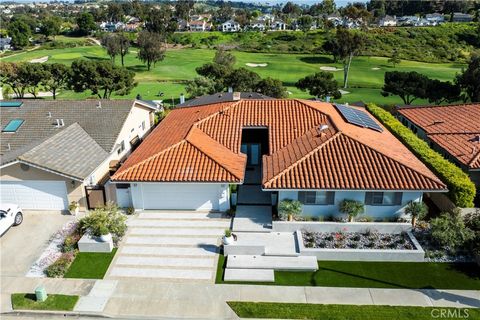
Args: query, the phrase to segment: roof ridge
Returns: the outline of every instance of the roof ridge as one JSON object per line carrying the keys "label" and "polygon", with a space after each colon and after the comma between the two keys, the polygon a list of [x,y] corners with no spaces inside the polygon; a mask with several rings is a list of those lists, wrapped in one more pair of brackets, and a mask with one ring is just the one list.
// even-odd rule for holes
{"label": "roof ridge", "polygon": [[465,106],[480,105],[480,103],[478,102],[472,102],[468,103],[451,104],[445,105],[411,105],[397,106],[396,108],[397,110],[406,109],[419,109],[424,108],[422,109],[428,108],[447,107],[454,107]]}
{"label": "roof ridge", "polygon": [[480,150],[478,150],[477,154],[474,156],[470,162],[468,162],[468,166],[470,167],[473,166],[473,165],[475,162],[480,160]]}
{"label": "roof ridge", "polygon": [[341,131],[337,131],[334,135],[318,146],[299,159],[297,160],[289,166],[271,178],[267,181],[263,183],[264,185],[271,182],[292,169],[304,161],[317,151],[319,150],[328,144],[332,141],[338,138],[342,133]]}
{"label": "roof ridge", "polygon": [[[435,180],[421,172],[402,162],[401,162],[394,158],[374,148],[373,148],[366,144],[343,132],[344,135],[350,139],[351,139],[370,149],[379,154],[393,161],[398,164],[411,170],[432,181],[436,181]],[[439,180],[440,183],[444,184],[443,181]]]}
{"label": "roof ridge", "polygon": [[[242,100],[238,100],[240,101],[233,102],[229,105],[225,107],[218,111],[214,112],[206,117],[199,120],[193,123],[190,129],[189,128],[189,133],[186,135],[188,136],[193,127],[198,127],[198,125],[210,119],[227,110],[232,108],[233,107],[238,105]],[[215,105],[224,104],[221,102],[217,103],[208,104],[211,105]],[[195,107],[199,107],[197,106],[192,106]]]}

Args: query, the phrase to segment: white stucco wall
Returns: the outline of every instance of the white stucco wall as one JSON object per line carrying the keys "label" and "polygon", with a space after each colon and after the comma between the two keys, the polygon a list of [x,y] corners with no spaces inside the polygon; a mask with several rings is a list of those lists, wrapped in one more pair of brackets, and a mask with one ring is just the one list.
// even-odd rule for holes
{"label": "white stucco wall", "polygon": [[[336,191],[335,194],[334,205],[303,205],[303,216],[320,216],[324,217],[329,216],[342,216],[338,209],[339,204],[342,200],[347,199],[365,202],[365,192],[355,191]],[[411,201],[421,201],[423,192],[404,192],[402,196],[402,204],[398,206],[375,206],[369,205],[365,206],[365,211],[363,214],[377,219],[387,218],[401,215],[405,206]],[[298,200],[298,191],[279,191],[279,201],[286,199]]]}

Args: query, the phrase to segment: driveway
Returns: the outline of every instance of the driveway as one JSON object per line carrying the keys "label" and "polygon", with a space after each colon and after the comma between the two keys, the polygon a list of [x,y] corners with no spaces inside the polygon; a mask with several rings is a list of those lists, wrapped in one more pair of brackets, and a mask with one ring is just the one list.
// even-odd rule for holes
{"label": "driveway", "polygon": [[31,266],[42,253],[47,246],[51,236],[67,222],[75,218],[70,215],[63,215],[58,212],[42,211],[31,212],[26,210],[24,213],[24,220],[22,224],[18,226],[10,228],[0,239],[0,272],[1,276],[24,276]]}

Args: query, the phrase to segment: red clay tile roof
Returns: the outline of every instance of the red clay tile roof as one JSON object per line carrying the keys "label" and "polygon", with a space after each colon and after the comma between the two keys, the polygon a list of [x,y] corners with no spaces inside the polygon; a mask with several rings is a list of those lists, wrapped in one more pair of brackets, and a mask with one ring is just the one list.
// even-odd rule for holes
{"label": "red clay tile roof", "polygon": [[398,112],[423,130],[427,135],[429,139],[433,141],[464,165],[471,169],[480,169],[480,103],[473,104],[453,105],[446,106],[414,107],[399,108]]}
{"label": "red clay tile roof", "polygon": [[[282,100],[241,100],[236,102],[181,108],[172,111],[129,158],[111,179],[116,181],[201,182],[224,182],[239,183],[243,182],[247,157],[240,152],[242,129],[254,127],[269,128],[269,154],[263,156],[263,188],[268,189],[357,189],[380,190],[446,190],[445,186],[438,178],[386,129],[382,132],[356,126],[345,122],[334,106],[328,103],[286,99]],[[324,131],[319,131],[320,125],[328,125]]]}

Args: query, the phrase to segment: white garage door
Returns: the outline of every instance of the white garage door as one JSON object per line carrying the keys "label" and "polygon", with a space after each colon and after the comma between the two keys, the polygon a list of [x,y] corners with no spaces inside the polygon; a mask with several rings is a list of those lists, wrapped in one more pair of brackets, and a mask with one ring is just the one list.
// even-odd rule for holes
{"label": "white garage door", "polygon": [[219,200],[221,191],[219,185],[202,185],[180,184],[143,184],[143,195],[144,209],[174,209],[197,210],[219,210]]}
{"label": "white garage door", "polygon": [[66,185],[64,181],[38,181],[29,180],[25,181],[0,181],[0,201],[4,203],[13,203],[19,205],[22,209],[41,210],[63,210],[67,209],[68,205]]}

